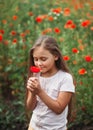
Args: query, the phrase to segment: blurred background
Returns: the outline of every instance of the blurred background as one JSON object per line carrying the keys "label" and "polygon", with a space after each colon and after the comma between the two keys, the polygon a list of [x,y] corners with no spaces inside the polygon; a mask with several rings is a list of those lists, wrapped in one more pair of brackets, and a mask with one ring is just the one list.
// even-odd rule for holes
{"label": "blurred background", "polygon": [[[0,130],[19,130],[21,127],[21,130],[26,130],[29,122],[29,118],[31,115],[28,116],[25,110],[25,85],[27,76],[28,66],[28,61],[29,51],[34,42],[38,36],[43,35],[50,35],[56,38],[64,56],[64,59],[67,63],[75,79],[76,85],[76,108],[77,114],[73,113],[74,115],[78,115],[74,118],[72,118],[72,122],[69,125],[69,130],[81,130],[85,126],[93,126],[93,0],[46,0],[15,0],[17,1],[9,0],[0,0]],[[93,130],[93,127],[90,129]]]}

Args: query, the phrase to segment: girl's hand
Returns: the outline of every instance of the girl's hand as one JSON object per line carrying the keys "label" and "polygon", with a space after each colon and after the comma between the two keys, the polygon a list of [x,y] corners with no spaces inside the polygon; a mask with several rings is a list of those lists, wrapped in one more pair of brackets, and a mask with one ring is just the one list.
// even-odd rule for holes
{"label": "girl's hand", "polygon": [[41,90],[41,88],[38,78],[34,77],[30,77],[28,80],[27,85],[27,89],[29,89],[32,93],[36,94],[40,94],[39,93]]}

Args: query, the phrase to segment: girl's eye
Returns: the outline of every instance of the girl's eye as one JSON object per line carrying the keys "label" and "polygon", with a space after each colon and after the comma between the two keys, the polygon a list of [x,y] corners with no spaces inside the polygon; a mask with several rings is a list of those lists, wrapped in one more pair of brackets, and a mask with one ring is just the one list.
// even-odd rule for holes
{"label": "girl's eye", "polygon": [[46,61],[48,59],[44,57],[41,58],[42,61]]}
{"label": "girl's eye", "polygon": [[39,61],[37,60],[45,61],[48,59],[45,57],[41,57],[40,59],[36,58],[34,58],[34,61]]}
{"label": "girl's eye", "polygon": [[38,59],[36,58],[34,58],[34,61],[38,61]]}

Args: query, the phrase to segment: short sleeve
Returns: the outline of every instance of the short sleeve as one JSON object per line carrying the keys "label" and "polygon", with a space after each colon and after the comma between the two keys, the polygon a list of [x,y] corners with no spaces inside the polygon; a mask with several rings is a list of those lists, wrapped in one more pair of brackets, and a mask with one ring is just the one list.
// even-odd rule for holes
{"label": "short sleeve", "polygon": [[73,92],[74,94],[75,90],[75,87],[73,81],[72,75],[67,73],[64,77],[61,83],[60,91]]}

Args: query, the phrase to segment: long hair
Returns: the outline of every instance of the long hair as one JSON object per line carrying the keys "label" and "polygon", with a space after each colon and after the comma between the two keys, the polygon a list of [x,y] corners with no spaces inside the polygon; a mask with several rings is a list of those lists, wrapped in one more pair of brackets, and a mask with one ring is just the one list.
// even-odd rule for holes
{"label": "long hair", "polygon": [[56,66],[58,70],[61,70],[65,72],[69,72],[69,70],[64,60],[59,47],[56,40],[55,39],[51,37],[46,35],[42,35],[42,36],[38,38],[33,46],[30,51],[29,59],[29,63],[28,74],[30,77],[31,73],[29,70],[31,70],[29,68],[34,65],[33,52],[36,47],[43,46],[43,48],[47,50],[52,54],[53,54],[53,55],[58,57],[58,59],[59,60],[55,61]]}
{"label": "long hair", "polygon": [[[64,60],[61,52],[56,40],[54,40],[56,39],[50,36],[44,35],[43,35],[39,37],[35,42],[33,46],[30,50],[29,57],[29,63],[28,72],[28,76],[29,78],[32,74],[30,71],[30,67],[34,65],[33,52],[36,47],[40,47],[41,46],[45,49],[47,50],[53,55],[58,57],[58,59],[59,60],[55,61],[56,66],[58,70],[61,70],[65,72],[70,73],[70,72]],[[68,115],[68,120],[71,119],[69,118],[71,113],[71,110],[72,98],[70,102],[68,105],[69,110]]]}

